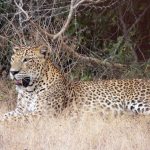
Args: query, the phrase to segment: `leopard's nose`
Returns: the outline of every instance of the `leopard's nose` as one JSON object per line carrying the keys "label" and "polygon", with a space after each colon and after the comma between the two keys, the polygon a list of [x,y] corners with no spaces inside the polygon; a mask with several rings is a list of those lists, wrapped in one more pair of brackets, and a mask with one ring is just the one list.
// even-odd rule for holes
{"label": "leopard's nose", "polygon": [[18,74],[20,72],[18,71],[10,71],[12,75]]}

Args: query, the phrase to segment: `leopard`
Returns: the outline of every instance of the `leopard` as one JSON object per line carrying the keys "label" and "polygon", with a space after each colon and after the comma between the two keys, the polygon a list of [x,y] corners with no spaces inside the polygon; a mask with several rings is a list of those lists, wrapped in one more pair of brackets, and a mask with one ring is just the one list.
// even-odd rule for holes
{"label": "leopard", "polygon": [[122,114],[128,112],[132,114],[146,115],[150,114],[150,79],[119,79],[103,80],[101,79],[89,81],[68,81],[65,76],[63,72],[54,64],[52,60],[49,56],[49,49],[45,46],[41,46],[22,46],[13,48],[13,53],[11,58],[10,77],[15,85],[17,93],[18,93],[17,98],[16,108],[0,116],[0,121],[13,120],[18,120],[22,118],[27,118],[33,116],[39,116],[45,113],[53,117],[61,116],[67,109],[68,115],[89,113],[108,114],[106,113],[118,114]]}

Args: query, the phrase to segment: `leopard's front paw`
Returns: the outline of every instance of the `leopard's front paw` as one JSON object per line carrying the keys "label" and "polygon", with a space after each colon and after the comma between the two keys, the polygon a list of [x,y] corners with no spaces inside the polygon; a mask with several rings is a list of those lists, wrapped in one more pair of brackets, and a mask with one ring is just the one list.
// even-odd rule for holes
{"label": "leopard's front paw", "polygon": [[4,122],[6,120],[5,116],[0,116],[0,122]]}

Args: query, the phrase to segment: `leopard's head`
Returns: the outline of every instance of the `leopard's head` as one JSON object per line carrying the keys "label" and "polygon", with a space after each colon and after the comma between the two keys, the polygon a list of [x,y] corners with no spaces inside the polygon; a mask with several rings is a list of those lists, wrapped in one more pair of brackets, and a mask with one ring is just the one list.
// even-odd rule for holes
{"label": "leopard's head", "polygon": [[33,82],[39,78],[41,73],[42,68],[45,62],[45,57],[47,53],[47,48],[43,46],[39,46],[41,47],[14,47],[13,50],[14,54],[12,55],[11,60],[10,76],[13,81],[14,79],[15,84],[19,86],[23,86],[26,87],[33,84]]}

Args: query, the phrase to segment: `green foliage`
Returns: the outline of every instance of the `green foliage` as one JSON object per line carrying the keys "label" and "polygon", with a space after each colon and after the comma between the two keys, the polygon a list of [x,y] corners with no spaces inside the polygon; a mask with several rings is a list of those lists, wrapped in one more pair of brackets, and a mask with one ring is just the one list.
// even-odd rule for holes
{"label": "green foliage", "polygon": [[0,0],[0,13],[5,13],[5,12],[9,13],[10,5],[10,4],[9,0]]}
{"label": "green foliage", "polygon": [[[79,54],[92,57],[98,59],[114,63],[119,63],[129,65],[129,69],[124,72],[122,71],[118,76],[123,74],[127,77],[133,76],[138,74],[140,77],[145,75],[145,70],[147,63],[141,60],[138,60],[138,55],[135,48],[140,47],[143,54],[144,49],[139,46],[142,45],[149,45],[150,30],[149,27],[150,26],[149,22],[145,22],[146,18],[150,18],[150,11],[148,10],[145,18],[144,14],[140,19],[142,19],[134,25],[134,24],[141,14],[149,4],[149,0],[143,0],[142,2],[139,0],[127,0],[117,4],[105,9],[101,9],[101,6],[107,4],[107,2],[101,3],[97,5],[89,6],[84,5],[80,7],[76,10],[76,14],[65,33],[65,37],[67,42],[76,45],[76,49]],[[55,4],[55,8],[58,8],[54,11],[56,14],[51,19],[51,10],[47,13],[44,11],[54,6],[51,5],[53,1],[44,0],[44,5],[39,1],[30,1],[25,0],[23,8],[28,11],[29,10],[29,15],[33,15],[32,19],[37,23],[45,27],[41,26],[41,28],[49,29],[50,33],[53,33],[53,31],[60,31],[63,24],[68,15],[68,11],[70,3],[66,1]],[[2,34],[3,35],[14,40],[18,44],[21,40],[16,36],[20,34],[22,38],[22,30],[19,26],[18,16],[13,14],[16,8],[15,4],[10,0],[0,0],[0,13],[6,15],[0,19],[0,26]],[[90,80],[93,76],[92,71],[88,67],[93,67],[93,71],[96,67],[92,64],[82,64],[80,69],[72,72],[72,78],[77,78],[83,80]],[[0,64],[5,66],[9,66],[9,61],[11,54],[11,48],[9,43],[7,47],[3,46],[0,50]],[[34,34],[34,30],[32,30],[32,25],[28,22],[23,22],[24,27],[23,30],[25,31],[23,36],[28,40],[29,33]],[[104,72],[109,76],[113,77],[113,71],[111,71],[116,69],[109,67]],[[61,59],[62,67],[66,68],[66,64],[65,60],[70,59],[65,57],[71,57],[69,56],[62,56]],[[3,30],[7,19],[14,22],[11,22],[15,28],[13,30],[10,23],[7,24],[5,30]],[[119,14],[122,14],[123,23],[121,22]],[[124,23],[126,27],[126,31],[124,31],[123,25]],[[146,54],[150,56],[149,50],[145,49],[147,50]],[[58,16],[57,13],[65,12]],[[40,12],[37,13],[38,8]],[[6,28],[8,24],[9,29]],[[144,62],[140,63],[138,61],[142,61]],[[40,5],[40,10],[38,4]],[[121,10],[121,13],[118,12]],[[147,37],[147,40],[144,39]],[[83,67],[82,65],[87,66]],[[15,33],[17,32],[15,37]]]}
{"label": "green foliage", "polygon": [[132,54],[133,48],[133,47],[132,43],[126,42],[124,41],[124,37],[122,36],[120,36],[118,37],[116,42],[112,41],[110,41],[107,48],[108,48],[109,54],[112,60],[115,60],[113,61],[118,62],[123,64],[127,63],[131,63],[132,62],[134,58],[133,57],[133,52]]}

